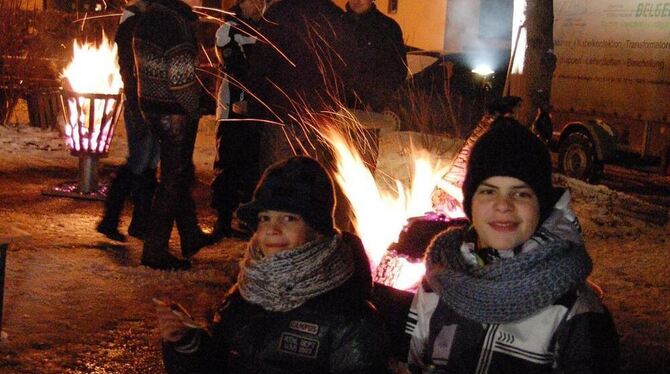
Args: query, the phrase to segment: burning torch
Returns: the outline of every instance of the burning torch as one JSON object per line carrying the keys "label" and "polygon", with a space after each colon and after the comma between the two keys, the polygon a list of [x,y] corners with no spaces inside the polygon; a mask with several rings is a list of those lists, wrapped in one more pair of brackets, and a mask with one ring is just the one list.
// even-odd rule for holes
{"label": "burning torch", "polygon": [[79,175],[78,186],[63,185],[55,189],[53,194],[74,197],[104,198],[104,193],[99,192],[98,175],[98,160],[107,156],[109,148],[122,107],[122,85],[117,59],[117,46],[103,34],[102,41],[98,46],[90,43],[79,44],[75,39],[73,43],[74,54],[71,63],[63,70],[63,89],[61,93],[61,101],[65,120],[64,129],[65,141],[71,154],[79,158]]}

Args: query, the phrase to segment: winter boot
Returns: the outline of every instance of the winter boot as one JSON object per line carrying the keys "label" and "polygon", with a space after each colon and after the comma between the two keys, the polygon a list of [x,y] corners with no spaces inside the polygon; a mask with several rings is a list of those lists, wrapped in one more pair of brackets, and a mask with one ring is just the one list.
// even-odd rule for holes
{"label": "winter boot", "polygon": [[95,229],[110,239],[123,242],[126,240],[125,236],[118,231],[118,227],[125,200],[130,195],[132,183],[132,174],[125,164],[118,171],[109,188],[102,220]]}
{"label": "winter boot", "polygon": [[179,270],[186,270],[190,269],[191,265],[188,260],[182,260],[177,258],[168,252],[162,252],[164,253],[148,255],[147,253],[143,253],[141,260],[141,264],[150,268],[158,270],[164,270],[168,271]]}
{"label": "winter boot", "polygon": [[134,175],[134,184],[133,199],[134,207],[131,222],[128,228],[128,234],[139,239],[144,239],[148,227],[148,223],[150,219],[151,206],[157,184],[156,169],[147,169],[141,176]]}
{"label": "winter boot", "polygon": [[224,238],[231,237],[232,232],[231,225],[232,219],[232,215],[230,212],[218,211],[217,220],[212,230],[211,234],[213,242],[218,242]]}
{"label": "winter boot", "polygon": [[209,245],[214,244],[213,236],[202,231],[198,224],[195,203],[189,194],[185,194],[183,199],[178,204],[178,209],[176,213],[176,224],[179,232],[182,255],[186,258],[190,258],[202,248]]}
{"label": "winter boot", "polygon": [[[214,244],[215,242],[212,234],[204,233],[196,223],[187,223],[190,221],[189,217],[177,217],[177,226],[179,231],[182,256],[186,258],[192,257],[204,247]],[[194,219],[192,222],[196,222]]]}
{"label": "winter boot", "polygon": [[190,262],[176,258],[169,251],[169,242],[174,222],[175,207],[174,206],[175,196],[168,186],[159,185],[151,208],[150,219],[145,236],[141,264],[155,269],[164,270],[187,270],[190,266]]}
{"label": "winter boot", "polygon": [[190,258],[196,254],[204,247],[209,246],[215,243],[211,234],[206,233],[200,230],[196,235],[190,236],[194,239],[184,240],[181,241],[181,251],[182,255],[186,258]]}
{"label": "winter boot", "polygon": [[191,265],[189,261],[178,259],[169,252],[169,241],[170,233],[172,229],[173,221],[169,216],[162,215],[153,210],[152,219],[147,231],[141,259],[141,264],[150,268],[160,270],[185,270],[189,269]]}

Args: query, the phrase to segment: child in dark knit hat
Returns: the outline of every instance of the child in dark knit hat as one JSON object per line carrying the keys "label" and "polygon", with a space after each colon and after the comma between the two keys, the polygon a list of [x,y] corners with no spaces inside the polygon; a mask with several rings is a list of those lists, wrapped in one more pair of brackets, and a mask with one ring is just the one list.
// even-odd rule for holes
{"label": "child in dark knit hat", "polygon": [[474,144],[468,163],[463,188],[463,205],[468,219],[437,235],[427,249],[425,257],[426,271],[424,283],[415,296],[410,313],[411,346],[409,356],[410,367],[417,373],[426,370],[443,373],[555,373],[559,372],[614,373],[618,371],[618,338],[611,317],[587,282],[593,266],[586,251],[577,218],[569,207],[570,193],[552,187],[550,154],[544,143],[522,125],[510,118],[500,118]]}
{"label": "child in dark knit hat", "polygon": [[368,301],[372,284],[369,263],[360,240],[352,234],[340,234],[333,226],[334,195],[333,182],[323,167],[316,160],[306,157],[294,157],[267,168],[258,184],[251,202],[241,205],[237,212],[238,217],[255,231],[240,267],[237,282],[218,311],[209,329],[200,329],[188,319],[172,312],[169,305],[157,305],[164,346],[164,360],[169,372],[279,373],[385,373],[387,363],[387,348],[381,322]]}

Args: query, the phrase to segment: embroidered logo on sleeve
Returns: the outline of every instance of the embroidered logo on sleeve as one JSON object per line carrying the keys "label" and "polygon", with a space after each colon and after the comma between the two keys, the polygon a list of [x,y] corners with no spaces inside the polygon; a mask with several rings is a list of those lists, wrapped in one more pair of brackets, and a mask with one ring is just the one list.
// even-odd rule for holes
{"label": "embroidered logo on sleeve", "polygon": [[279,351],[294,355],[312,358],[316,358],[317,356],[319,345],[319,340],[306,338],[296,335],[290,333],[284,332],[281,336],[279,344]]}
{"label": "embroidered logo on sleeve", "polygon": [[312,335],[317,335],[319,331],[319,326],[318,324],[310,323],[302,321],[292,320],[289,324],[289,328],[293,330],[301,332]]}

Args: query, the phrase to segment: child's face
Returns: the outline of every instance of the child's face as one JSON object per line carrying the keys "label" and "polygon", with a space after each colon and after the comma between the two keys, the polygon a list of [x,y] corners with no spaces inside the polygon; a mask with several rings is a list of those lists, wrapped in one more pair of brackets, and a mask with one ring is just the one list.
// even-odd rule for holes
{"label": "child's face", "polygon": [[258,213],[258,225],[255,234],[256,240],[259,247],[265,255],[269,257],[279,252],[292,249],[317,239],[320,235],[307,224],[300,215],[286,212],[269,210]]}
{"label": "child's face", "polygon": [[537,196],[531,188],[524,182],[516,178],[496,176],[487,179],[479,185],[472,199],[472,222],[482,247],[489,247],[499,250],[510,250],[523,243],[529,239],[538,227],[540,214],[540,208]]}

